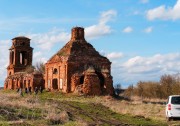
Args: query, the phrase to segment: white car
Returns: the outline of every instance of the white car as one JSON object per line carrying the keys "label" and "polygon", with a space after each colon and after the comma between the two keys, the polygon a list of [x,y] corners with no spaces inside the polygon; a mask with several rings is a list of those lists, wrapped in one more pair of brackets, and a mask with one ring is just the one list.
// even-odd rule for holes
{"label": "white car", "polygon": [[170,121],[172,119],[176,118],[180,118],[180,95],[172,95],[168,97],[168,100],[166,106],[166,116],[168,121]]}

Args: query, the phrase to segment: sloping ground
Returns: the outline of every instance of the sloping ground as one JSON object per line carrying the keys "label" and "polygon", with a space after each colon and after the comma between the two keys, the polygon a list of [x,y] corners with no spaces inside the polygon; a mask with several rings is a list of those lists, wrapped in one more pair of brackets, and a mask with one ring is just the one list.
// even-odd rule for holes
{"label": "sloping ground", "polygon": [[[4,91],[0,90],[0,125],[11,125],[32,126],[37,125],[35,126],[55,125],[78,126],[89,126],[102,125],[113,126],[111,125],[118,126],[166,126],[167,124],[161,121],[157,121],[141,116],[133,116],[125,114],[120,114],[113,111],[107,107],[98,102],[99,97],[91,97],[78,96],[70,94],[64,94],[57,92],[45,92],[36,96],[34,94],[30,95],[31,94],[26,94],[22,97],[14,91]],[[108,98],[104,97],[100,97],[102,99],[108,100]]]}

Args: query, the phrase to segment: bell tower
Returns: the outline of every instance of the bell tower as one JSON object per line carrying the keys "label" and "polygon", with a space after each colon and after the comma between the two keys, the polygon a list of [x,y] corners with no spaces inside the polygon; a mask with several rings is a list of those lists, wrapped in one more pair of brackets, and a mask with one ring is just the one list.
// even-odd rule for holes
{"label": "bell tower", "polygon": [[32,66],[32,59],[33,53],[33,49],[34,48],[30,47],[30,39],[26,37],[22,36],[18,36],[20,37],[16,37],[12,39],[12,45],[10,49],[9,50],[9,66],[7,68],[7,72],[8,76],[10,75],[14,75],[14,73],[18,72],[22,72],[24,70],[29,66]]}

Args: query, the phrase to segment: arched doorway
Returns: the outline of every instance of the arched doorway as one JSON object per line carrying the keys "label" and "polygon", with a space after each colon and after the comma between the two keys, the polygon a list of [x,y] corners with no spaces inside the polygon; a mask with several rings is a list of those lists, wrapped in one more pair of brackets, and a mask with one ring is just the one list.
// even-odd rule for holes
{"label": "arched doorway", "polygon": [[26,80],[25,81],[24,79],[23,88],[26,88]]}
{"label": "arched doorway", "polygon": [[105,80],[103,75],[102,74],[102,73],[96,71],[96,73],[100,81],[100,86],[102,90],[104,87],[104,82]]}
{"label": "arched doorway", "polygon": [[20,88],[23,88],[23,84],[20,80]]}
{"label": "arched doorway", "polygon": [[44,90],[45,88],[45,80],[43,79],[41,83],[41,86]]}
{"label": "arched doorway", "polygon": [[11,89],[14,89],[14,81],[12,81],[12,85]]}
{"label": "arched doorway", "polygon": [[53,79],[52,86],[53,89],[58,89],[58,80],[57,79]]}
{"label": "arched doorway", "polygon": [[84,82],[84,76],[81,76],[80,79],[80,84],[83,84]]}

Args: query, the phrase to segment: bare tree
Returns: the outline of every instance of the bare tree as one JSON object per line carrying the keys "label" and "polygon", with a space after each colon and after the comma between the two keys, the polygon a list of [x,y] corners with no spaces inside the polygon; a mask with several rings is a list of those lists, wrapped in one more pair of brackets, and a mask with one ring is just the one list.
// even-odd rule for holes
{"label": "bare tree", "polygon": [[45,72],[45,67],[44,63],[40,62],[37,62],[35,66],[36,71],[39,73],[44,74]]}
{"label": "bare tree", "polygon": [[169,75],[164,75],[162,76],[161,77],[160,82],[162,86],[164,97],[164,98],[168,97],[168,96],[173,94],[173,87],[175,83],[175,78],[174,80],[173,76]]}
{"label": "bare tree", "polygon": [[133,85],[130,85],[126,90],[124,93],[124,96],[129,98],[130,100],[131,98],[134,94],[133,95],[134,89]]}

